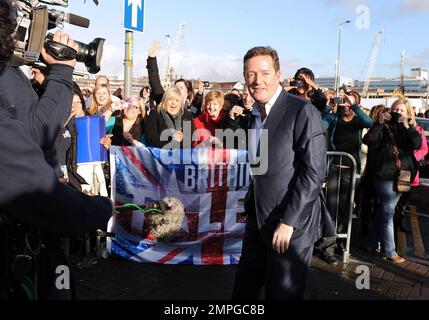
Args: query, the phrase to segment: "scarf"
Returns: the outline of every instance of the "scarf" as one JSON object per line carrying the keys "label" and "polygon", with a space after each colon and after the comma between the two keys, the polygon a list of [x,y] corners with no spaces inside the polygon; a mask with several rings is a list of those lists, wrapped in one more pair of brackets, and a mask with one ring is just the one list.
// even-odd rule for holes
{"label": "scarf", "polygon": [[167,112],[163,109],[161,109],[160,112],[161,115],[164,120],[167,127],[169,129],[175,132],[177,131],[181,131],[182,129],[182,112],[180,112],[174,117],[173,117]]}

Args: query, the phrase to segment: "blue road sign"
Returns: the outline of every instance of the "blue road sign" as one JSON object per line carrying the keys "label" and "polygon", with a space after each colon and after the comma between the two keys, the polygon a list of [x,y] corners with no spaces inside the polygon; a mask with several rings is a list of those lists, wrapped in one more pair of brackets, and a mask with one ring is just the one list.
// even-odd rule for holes
{"label": "blue road sign", "polygon": [[124,0],[124,28],[129,30],[143,32],[144,26],[144,0]]}

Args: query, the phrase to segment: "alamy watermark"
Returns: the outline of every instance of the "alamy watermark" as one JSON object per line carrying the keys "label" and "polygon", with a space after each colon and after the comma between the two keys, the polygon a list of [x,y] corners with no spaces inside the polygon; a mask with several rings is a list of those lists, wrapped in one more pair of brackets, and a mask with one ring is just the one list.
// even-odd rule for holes
{"label": "alamy watermark", "polygon": [[[168,143],[161,149],[160,156],[161,163],[165,165],[193,165],[198,158],[199,167],[205,164],[209,166],[215,164],[222,164],[229,167],[233,166],[250,165],[250,171],[253,176],[266,174],[268,167],[268,129],[250,129],[246,130],[242,129],[233,130],[229,129],[216,129],[214,138],[208,129],[199,129],[192,132],[192,126],[190,121],[184,121],[182,131],[183,135],[183,139],[180,143],[172,138],[177,131],[169,129],[163,130],[160,136],[160,140]],[[237,153],[235,157],[229,157],[226,159],[223,152],[217,152],[224,149],[246,150],[249,153]],[[199,141],[201,136],[208,138],[202,142],[197,146],[192,148],[194,142]]]}
{"label": "alamy watermark", "polygon": [[360,265],[356,267],[356,273],[360,275],[355,279],[355,285],[358,290],[369,290],[370,288],[370,268],[366,265]]}
{"label": "alamy watermark", "polygon": [[370,10],[368,6],[366,5],[359,5],[355,10],[355,14],[358,15],[355,22],[355,25],[358,30],[366,29],[370,29]]}
{"label": "alamy watermark", "polygon": [[64,265],[60,265],[56,267],[55,272],[57,276],[55,281],[55,285],[58,290],[70,290],[70,270],[68,266]]}

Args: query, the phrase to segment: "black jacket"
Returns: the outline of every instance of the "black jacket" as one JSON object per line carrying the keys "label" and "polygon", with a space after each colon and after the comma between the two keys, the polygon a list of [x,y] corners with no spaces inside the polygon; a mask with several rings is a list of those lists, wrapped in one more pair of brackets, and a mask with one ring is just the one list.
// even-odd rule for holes
{"label": "black jacket", "polygon": [[[33,135],[37,133],[39,138],[51,138],[43,134],[51,128],[43,129],[37,120],[32,126],[27,126],[31,121],[24,122],[18,118],[19,110],[18,106],[10,103],[4,92],[0,89],[0,150],[3,150],[0,154],[0,212],[14,219],[48,233],[66,236],[78,235],[101,228],[105,228],[112,213],[112,205],[109,199],[102,197],[93,197],[87,196],[59,182],[54,171],[45,160],[43,151]],[[22,81],[20,84],[15,77],[17,87],[7,92],[15,102],[20,101],[21,111],[32,109],[26,104],[35,102],[31,99],[26,101],[25,97],[32,98],[34,92],[29,83]],[[58,84],[60,91],[52,94],[54,102],[61,94],[61,90],[68,91],[65,87]],[[46,104],[51,106],[51,98],[46,97]],[[4,79],[2,74],[1,87],[5,87]],[[57,102],[65,104],[64,100]],[[68,98],[65,93],[63,98]],[[18,97],[13,96],[14,92]],[[40,132],[36,128],[41,128]]]}
{"label": "black jacket", "polygon": [[46,87],[43,94],[40,99],[32,87],[31,83],[20,69],[8,65],[0,76],[0,90],[8,101],[15,109],[17,119],[23,122],[29,130],[31,138],[43,149],[47,150],[53,147],[59,133],[70,113],[73,96],[72,67],[60,64],[54,64],[49,67],[46,79]]}
{"label": "black jacket", "polygon": [[323,200],[322,185],[325,177],[326,167],[326,146],[323,126],[320,114],[311,104],[298,97],[287,93],[283,89],[271,109],[264,126],[268,130],[266,146],[261,139],[260,146],[261,164],[257,173],[252,169],[254,174],[245,201],[245,209],[248,214],[256,214],[258,225],[261,231],[272,235],[276,227],[280,221],[294,228],[290,244],[293,248],[305,248],[312,245],[323,236],[333,236],[332,222]]}
{"label": "black jacket", "polygon": [[[375,180],[380,180],[384,181],[393,180],[396,178],[398,171],[395,164],[395,159],[393,149],[393,144],[388,132],[386,123],[383,125],[377,122],[364,137],[363,141],[368,147],[368,154],[371,154],[367,161],[367,172],[373,176]],[[412,171],[412,181],[416,175],[417,167],[416,162],[413,155],[413,151],[420,148],[422,142],[420,134],[411,124],[408,130],[404,126],[398,125],[394,125],[391,130],[394,135],[399,153],[399,157],[401,161],[401,169]]]}
{"label": "black jacket", "polygon": [[[145,123],[145,142],[148,147],[153,147],[162,148],[172,140],[171,136],[167,141],[161,141],[161,133],[167,129],[166,123],[161,115],[157,110],[153,110],[149,115]],[[193,123],[193,117],[191,113],[185,110],[182,116],[182,128],[184,135],[184,142],[186,138],[190,143],[181,144],[182,146],[190,148],[192,145],[191,136],[188,137],[189,133],[184,130],[183,121],[189,121],[191,128],[190,133],[192,135],[194,130]]]}

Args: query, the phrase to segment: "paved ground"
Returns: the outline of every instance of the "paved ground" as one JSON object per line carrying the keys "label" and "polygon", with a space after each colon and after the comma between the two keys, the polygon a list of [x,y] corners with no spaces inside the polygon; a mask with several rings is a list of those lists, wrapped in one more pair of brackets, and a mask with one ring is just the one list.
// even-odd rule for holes
{"label": "paved ground", "polygon": [[[313,258],[312,266],[307,285],[306,298],[313,300],[332,300],[345,299],[349,300],[422,299],[429,299],[429,260],[426,247],[429,249],[429,217],[417,213],[429,213],[429,204],[426,200],[429,189],[413,191],[410,213],[407,217],[407,224],[412,231],[410,235],[398,232],[399,252],[408,258],[406,263],[396,266],[388,264],[379,258],[362,250],[362,240],[355,227],[352,236],[352,254],[350,263],[346,264],[340,263],[336,266],[328,265],[317,257]],[[201,300],[225,300],[230,299],[236,266],[201,266],[141,264],[112,257],[108,259],[100,259],[93,265],[89,262],[82,268],[75,268],[73,273],[76,286],[78,299],[85,300]],[[361,274],[356,273],[357,268],[363,265],[368,267],[370,278],[370,289],[357,290],[356,279]],[[74,266],[79,261],[74,257]],[[357,218],[353,224],[358,225]]]}

